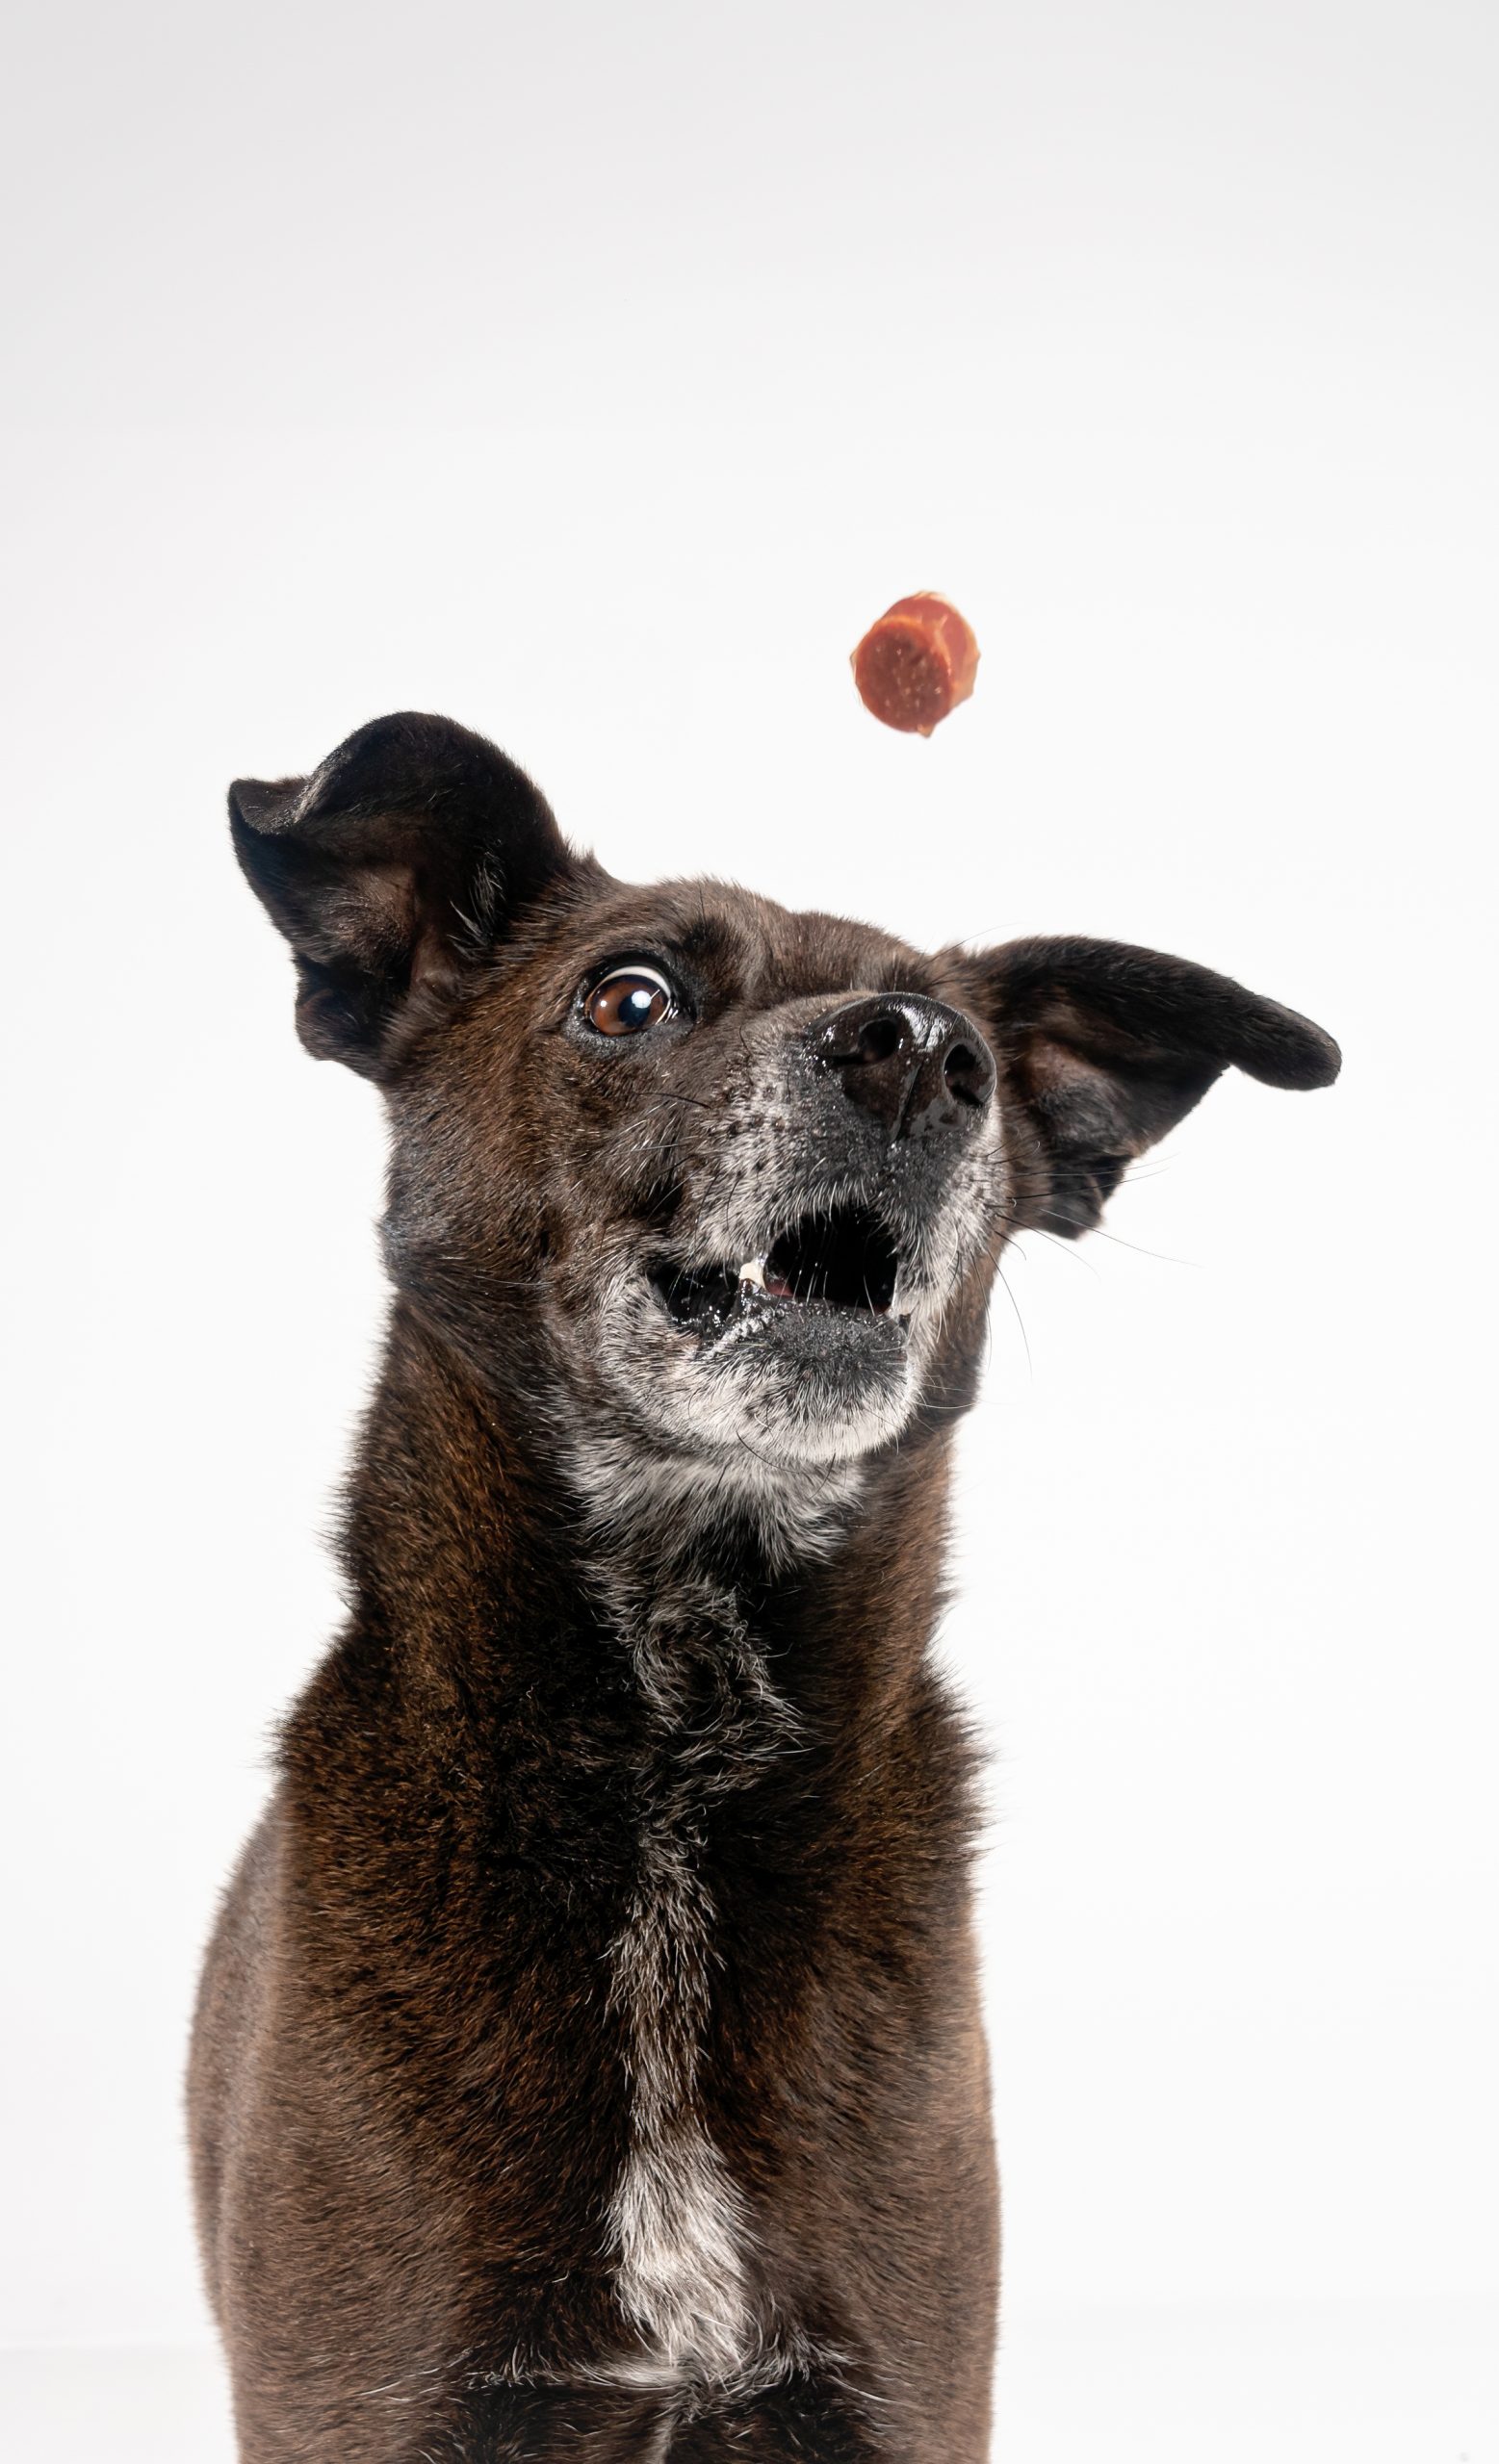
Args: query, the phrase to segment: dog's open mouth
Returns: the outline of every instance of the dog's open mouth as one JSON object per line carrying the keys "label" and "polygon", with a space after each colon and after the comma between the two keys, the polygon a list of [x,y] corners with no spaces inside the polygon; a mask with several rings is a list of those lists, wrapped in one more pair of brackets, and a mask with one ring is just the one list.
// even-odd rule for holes
{"label": "dog's open mouth", "polygon": [[887,1317],[894,1301],[900,1262],[895,1244],[880,1219],[863,1207],[845,1207],[802,1219],[763,1252],[737,1264],[692,1272],[665,1264],[652,1269],[652,1279],[669,1316],[680,1327],[705,1336],[722,1330],[737,1316],[756,1315],[768,1304],[869,1318]]}

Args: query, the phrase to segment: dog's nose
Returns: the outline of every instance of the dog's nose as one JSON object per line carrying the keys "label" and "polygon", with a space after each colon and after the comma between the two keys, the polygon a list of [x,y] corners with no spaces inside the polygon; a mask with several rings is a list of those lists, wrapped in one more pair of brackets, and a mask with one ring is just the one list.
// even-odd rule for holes
{"label": "dog's nose", "polygon": [[992,1099],[995,1081],[995,1064],[984,1037],[970,1019],[956,1010],[920,995],[893,992],[866,996],[848,1003],[814,1023],[807,1037],[815,1062],[836,1076],[849,1100],[873,1116],[891,1142],[969,1128],[981,1118]]}

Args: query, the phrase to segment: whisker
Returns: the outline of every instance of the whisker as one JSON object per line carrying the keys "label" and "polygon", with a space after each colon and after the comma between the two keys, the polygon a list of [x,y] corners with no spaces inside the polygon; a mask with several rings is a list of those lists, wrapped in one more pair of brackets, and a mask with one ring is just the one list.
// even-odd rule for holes
{"label": "whisker", "polygon": [[1005,1275],[1002,1266],[996,1266],[996,1278],[1004,1290],[1019,1327],[1027,1364],[1028,1375],[1034,1381],[1034,1366],[1027,1334],[1018,1301]]}

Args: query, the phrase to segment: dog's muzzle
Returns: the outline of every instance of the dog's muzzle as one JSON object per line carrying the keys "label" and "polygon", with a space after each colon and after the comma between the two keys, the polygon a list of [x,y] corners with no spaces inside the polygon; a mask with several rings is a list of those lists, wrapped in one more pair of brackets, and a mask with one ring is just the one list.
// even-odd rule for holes
{"label": "dog's muzzle", "polygon": [[800,1202],[793,1218],[782,1199],[775,1219],[744,1254],[707,1264],[661,1259],[651,1275],[666,1313],[679,1327],[702,1337],[769,1335],[810,1344],[833,1333],[899,1346],[922,1277],[917,1262],[929,1226],[975,1133],[990,1125],[995,1084],[995,1060],[980,1031],[964,1014],[923,996],[893,991],[849,1000],[812,1023],[797,1038],[793,1072],[803,1116],[801,1140],[782,1132],[787,1177]]}

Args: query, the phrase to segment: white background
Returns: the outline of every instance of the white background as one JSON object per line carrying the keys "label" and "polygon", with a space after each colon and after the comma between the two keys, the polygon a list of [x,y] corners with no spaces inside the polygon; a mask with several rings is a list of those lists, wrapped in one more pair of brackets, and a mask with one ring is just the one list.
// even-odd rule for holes
{"label": "white background", "polygon": [[[1106,1241],[1026,1247],[997,1299],[988,1394],[966,1440],[949,1656],[995,1746],[986,1932],[1008,2237],[1007,2458],[1493,2458],[1499,2398],[1481,2359],[1499,2286],[1490,1399],[1495,330],[1495,16],[1440,0],[1047,0],[987,8],[506,5],[16,10],[8,88],[6,949],[11,1574],[7,1583],[4,2333],[15,2346],[202,2346],[177,2093],[195,1964],[220,1883],[262,1795],[269,1729],[337,1617],[323,1527],[376,1334],[380,1126],[371,1091],[295,1043],[289,964],[230,860],[223,783],[304,768],[381,709],[442,708],[499,738],[621,876],[707,868],[928,939],[1084,929],[1183,951],[1312,1014],[1345,1042],[1343,1083],[1313,1097],[1226,1082],[1116,1201]],[[83,2453],[219,2456],[213,2381],[16,2360],[10,2381],[29,2464]],[[978,694],[929,744],[878,729],[853,696],[845,654],[890,598],[930,584],[958,600],[983,646]]]}

